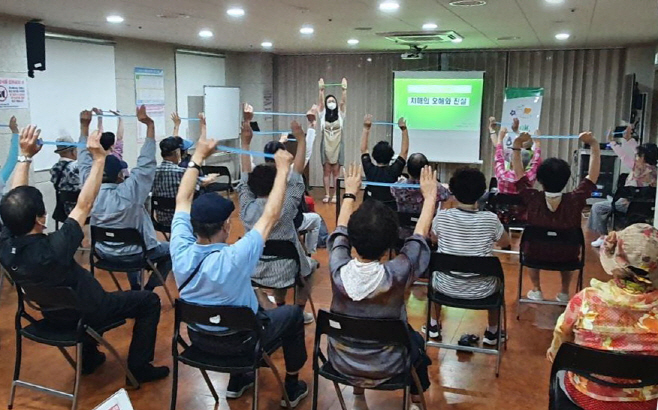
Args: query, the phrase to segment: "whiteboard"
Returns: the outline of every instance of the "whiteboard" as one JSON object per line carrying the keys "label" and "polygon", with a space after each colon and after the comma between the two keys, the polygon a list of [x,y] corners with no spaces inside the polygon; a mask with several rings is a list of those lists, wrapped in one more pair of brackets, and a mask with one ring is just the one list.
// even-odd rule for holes
{"label": "whiteboard", "polygon": [[[35,73],[35,78],[28,80],[31,122],[41,128],[41,139],[54,141],[58,137],[67,135],[77,141],[79,136],[79,114],[82,110],[96,107],[107,110],[116,108],[116,83],[114,46],[84,43],[50,39],[46,39],[47,71]],[[55,146],[45,146],[34,159],[34,169],[38,171],[51,168],[59,157],[54,151]],[[105,129],[113,131],[116,129],[116,121],[112,119],[105,119],[104,124]],[[93,121],[90,129],[95,129],[96,125]]]}
{"label": "whiteboard", "polygon": [[[204,94],[204,86],[225,86],[225,58],[217,56],[194,55],[186,53],[176,52],[176,83],[177,111],[181,117],[188,117],[188,97],[193,96],[202,97]],[[181,137],[191,140],[196,140],[197,135],[190,135],[190,128],[187,121],[182,121],[179,132]],[[197,132],[198,132],[198,127],[190,127]]]}
{"label": "whiteboard", "polygon": [[240,130],[240,89],[232,87],[216,87],[206,86],[204,89],[204,110],[207,121],[207,134],[208,138],[223,140],[235,139],[239,138]]}

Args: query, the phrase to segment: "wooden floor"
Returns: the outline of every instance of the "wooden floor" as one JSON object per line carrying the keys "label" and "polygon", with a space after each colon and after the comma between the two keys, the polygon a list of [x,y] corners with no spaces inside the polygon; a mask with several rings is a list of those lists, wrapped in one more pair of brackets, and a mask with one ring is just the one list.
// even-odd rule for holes
{"label": "wooden floor", "polygon": [[[550,365],[544,356],[552,338],[551,328],[560,312],[560,308],[548,306],[537,307],[525,305],[520,321],[516,320],[516,298],[518,275],[518,257],[505,255],[501,257],[506,275],[509,336],[508,348],[503,357],[500,378],[494,377],[495,356],[476,354],[458,354],[454,351],[429,348],[429,354],[434,364],[429,368],[432,385],[425,395],[430,409],[477,410],[502,409],[546,409]],[[26,341],[24,345],[24,356],[21,378],[67,391],[72,388],[73,371],[58,350]],[[14,316],[16,308],[16,291],[5,283],[0,300],[0,405],[4,406],[8,399],[14,364]],[[84,410],[92,409],[125,384],[119,365],[108,356],[108,361],[94,374],[82,378],[79,409]],[[215,404],[198,370],[181,366],[178,405],[181,410],[212,409]],[[443,322],[443,341],[455,343],[463,333],[483,334],[486,323],[486,313],[445,308]],[[135,410],[164,409],[170,405],[171,376],[164,380],[144,385],[140,390],[128,390]],[[171,343],[173,323],[173,312],[160,288],[163,306],[155,355],[155,365],[171,365]],[[67,409],[71,402],[18,388],[14,409]],[[317,308],[327,309],[332,298],[327,265],[327,251],[323,248],[315,255],[322,265],[315,275],[313,297]],[[260,409],[279,409],[280,393],[270,370],[262,369],[260,382]],[[426,290],[422,287],[413,287],[406,300],[410,322],[416,330],[423,324],[426,310]],[[371,410],[401,409],[402,393],[368,391],[367,397]],[[107,333],[106,337],[124,357],[127,353],[132,328],[130,324]],[[340,409],[333,387],[329,382],[320,380],[319,409]],[[596,254],[590,248],[587,253],[586,284],[591,277],[605,278]],[[554,297],[558,289],[558,274],[547,273],[542,278],[545,297]],[[322,204],[318,199],[317,211],[325,218],[331,231],[335,225],[335,204]],[[240,399],[229,401],[233,410],[251,409],[251,390]],[[310,357],[315,327],[313,323],[306,327],[306,346]],[[310,358],[301,372],[301,378],[312,385],[312,368]],[[232,240],[242,235],[243,231],[235,211],[233,225]],[[114,290],[107,274],[99,273],[99,278],[107,290]],[[274,356],[277,366],[283,371],[283,355],[278,351]],[[303,410],[311,408],[311,395],[297,407]],[[352,402],[351,388],[344,388],[348,409]],[[172,292],[175,288],[173,280],[169,280],[168,285]],[[314,195],[320,199],[320,191],[316,188]],[[86,264],[86,253],[79,258]]]}

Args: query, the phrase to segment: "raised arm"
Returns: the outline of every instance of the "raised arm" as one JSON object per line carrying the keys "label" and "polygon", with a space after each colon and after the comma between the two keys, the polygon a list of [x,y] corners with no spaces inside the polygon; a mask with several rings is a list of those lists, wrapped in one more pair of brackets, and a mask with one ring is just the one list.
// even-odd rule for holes
{"label": "raised arm", "polygon": [[69,213],[69,217],[77,221],[80,227],[84,226],[87,218],[91,211],[99,190],[102,181],[106,156],[107,154],[100,144],[100,138],[103,130],[95,130],[87,140],[87,150],[91,155],[93,159],[91,169],[88,177],[83,185],[74,209]]}
{"label": "raised arm", "polygon": [[320,78],[319,83],[318,81],[319,91],[318,111],[321,112],[325,110],[325,84],[323,78]]}
{"label": "raised arm", "polygon": [[[186,170],[180,184],[176,198],[176,212],[182,211],[190,213],[197,182],[199,175],[199,170],[195,167]],[[215,152],[219,141],[211,139],[207,140],[203,134],[198,140],[195,151],[191,159],[195,164],[200,164]],[[203,123],[205,120],[205,116],[199,113],[199,118]]]}
{"label": "raised arm", "polygon": [[345,193],[341,203],[340,213],[337,222],[337,226],[342,226],[347,227],[350,218],[354,210],[355,200],[362,183],[361,179],[362,167],[352,162],[349,167],[344,169],[345,183]]}
{"label": "raised arm", "polygon": [[157,163],[156,160],[156,153],[155,130],[154,121],[148,116],[145,106],[143,105],[137,109],[137,117],[138,121],[146,125],[147,129],[146,138],[139,155],[137,159],[137,165],[132,170],[129,178],[119,185],[117,189],[122,191],[129,198],[133,198],[136,203],[142,203],[146,201],[151,190],[155,176]]}
{"label": "raised arm", "polygon": [[513,149],[512,160],[513,166],[516,178],[518,180],[525,176],[525,168],[523,165],[521,157],[521,150],[524,144],[525,143],[532,140],[530,134],[526,132],[522,132],[514,141],[512,151]]}
{"label": "raised arm", "polygon": [[116,116],[117,116],[117,128],[115,145],[119,141],[123,141],[124,133],[124,124],[123,117],[121,116],[119,111],[111,110],[109,111]]}
{"label": "raised arm", "polygon": [[294,171],[300,174],[303,173],[306,163],[306,135],[297,121],[292,121],[291,124],[292,133],[295,138],[297,142],[297,148],[294,160],[294,166],[293,164]]}
{"label": "raised arm", "polygon": [[343,78],[341,84],[342,89],[341,98],[339,109],[342,114],[346,114],[347,94],[347,82],[346,78]]}
{"label": "raised arm", "polygon": [[398,125],[402,133],[401,151],[399,155],[401,157],[406,161],[408,156],[409,146],[409,136],[406,121],[404,118],[399,118]]}
{"label": "raised arm", "polygon": [[93,113],[96,114],[97,124],[97,129],[103,129],[103,110],[95,107],[91,109]]}
{"label": "raised arm", "polygon": [[207,125],[206,120],[205,113],[200,113],[199,112],[198,117],[200,121],[200,135],[199,139],[206,139],[207,137]]}
{"label": "raised arm", "polygon": [[365,154],[368,153],[368,142],[370,131],[372,124],[372,115],[367,114],[364,118],[363,128],[360,147],[361,154]]}
{"label": "raised arm", "polygon": [[91,120],[92,114],[92,112],[88,110],[83,110],[80,114],[80,135],[81,137],[85,137],[89,136],[89,128]]}
{"label": "raised arm", "polygon": [[500,179],[505,172],[505,166],[503,142],[507,134],[507,127],[502,127],[499,132],[498,137],[495,143],[495,147],[494,168],[496,178]]}
{"label": "raised arm", "polygon": [[30,125],[21,131],[20,138],[20,146],[21,156],[24,156],[26,160],[18,163],[15,174],[12,189],[21,186],[29,185],[29,175],[30,165],[34,156],[40,151],[41,147],[38,143],[39,136],[41,131],[34,125]]}
{"label": "raised arm", "polygon": [[600,147],[598,142],[593,136],[591,132],[582,132],[579,136],[580,141],[590,146],[590,158],[588,174],[586,178],[595,184],[598,180],[600,172]]}
{"label": "raised arm", "polygon": [[492,116],[488,118],[488,129],[489,135],[493,145],[496,146],[498,142],[497,137],[497,135],[495,127],[496,118]]}
{"label": "raised arm", "polygon": [[264,240],[266,240],[275,224],[279,221],[283,205],[289,172],[293,158],[291,154],[284,150],[278,150],[275,154],[275,161],[277,172],[272,189],[269,195],[262,215],[255,224],[253,228],[260,233]]}
{"label": "raised arm", "polygon": [[0,173],[0,179],[1,177],[0,185],[3,189],[6,183],[9,179],[16,165],[19,151],[19,131],[17,121],[15,116],[12,116],[9,123],[9,127],[12,134],[11,138],[10,145],[7,157]]}
{"label": "raised arm", "polygon": [[[243,150],[250,150],[250,144],[253,137],[253,131],[250,123],[253,118],[253,107],[248,104],[244,104],[243,113],[243,122],[241,134],[241,144]],[[252,170],[252,164],[250,155],[242,154],[241,157],[241,172],[246,173],[250,173]]]}
{"label": "raised arm", "polygon": [[87,138],[89,134],[89,127],[91,120],[92,114],[90,110],[85,110],[80,113],[80,126],[81,134],[78,142],[84,143],[86,147],[79,151],[78,160],[79,179],[82,186],[85,182],[91,170],[92,164],[92,158],[89,152],[86,148]]}
{"label": "raised arm", "polygon": [[426,165],[421,171],[420,179],[421,191],[424,201],[420,216],[415,226],[414,234],[419,234],[424,236],[428,236],[432,221],[435,212],[437,191],[437,172],[432,170],[430,166]]}
{"label": "raised arm", "polygon": [[179,136],[179,132],[181,121],[181,120],[177,112],[173,112],[171,115],[171,118],[174,124],[173,134],[171,135],[175,136]]}

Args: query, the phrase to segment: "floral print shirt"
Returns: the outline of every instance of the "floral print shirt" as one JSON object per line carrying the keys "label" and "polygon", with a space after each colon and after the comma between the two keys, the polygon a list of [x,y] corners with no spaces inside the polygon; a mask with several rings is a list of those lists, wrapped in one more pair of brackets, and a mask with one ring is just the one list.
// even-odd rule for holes
{"label": "floral print shirt", "polygon": [[[604,283],[593,278],[590,287],[584,289],[572,298],[565,311],[558,320],[554,333],[553,343],[547,354],[549,359],[553,360],[562,342],[571,342],[594,349],[621,351],[636,354],[658,355],[658,291],[649,285],[643,285],[628,281],[614,279]],[[649,401],[658,398],[658,386],[619,389],[598,384],[572,373],[568,373],[566,382],[572,383],[578,391],[599,401],[633,402]],[[613,380],[617,383],[634,382],[629,380]]]}
{"label": "floral print shirt", "polygon": [[623,140],[621,144],[611,143],[612,150],[617,154],[624,165],[632,170],[626,181],[626,186],[641,187],[656,187],[657,173],[657,167],[654,165],[644,164],[642,165],[635,162],[635,155],[638,145],[637,141],[634,138],[629,140]]}
{"label": "floral print shirt", "polygon": [[[424,200],[421,190],[417,188],[398,188],[393,185],[390,189],[391,194],[396,199],[398,213],[399,212],[418,214],[422,211]],[[437,186],[436,209],[440,208],[441,203],[449,199],[450,195],[449,190],[437,181]],[[412,178],[408,179],[401,177],[396,184],[419,184],[420,181]]]}

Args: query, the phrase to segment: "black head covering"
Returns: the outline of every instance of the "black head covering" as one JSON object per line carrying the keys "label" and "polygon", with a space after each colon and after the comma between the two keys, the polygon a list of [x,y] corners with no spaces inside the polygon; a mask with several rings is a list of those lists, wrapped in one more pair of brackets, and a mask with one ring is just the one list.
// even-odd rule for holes
{"label": "black head covering", "polygon": [[[325,121],[328,122],[334,122],[338,120],[339,119],[338,106],[338,101],[334,95],[327,95],[325,99]],[[336,109],[332,110],[330,110],[327,106],[327,102],[329,98],[333,98],[336,102]]]}

